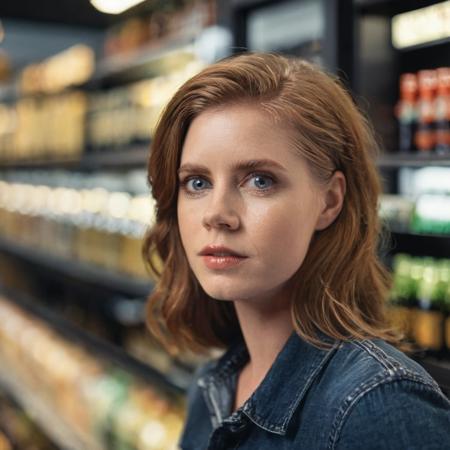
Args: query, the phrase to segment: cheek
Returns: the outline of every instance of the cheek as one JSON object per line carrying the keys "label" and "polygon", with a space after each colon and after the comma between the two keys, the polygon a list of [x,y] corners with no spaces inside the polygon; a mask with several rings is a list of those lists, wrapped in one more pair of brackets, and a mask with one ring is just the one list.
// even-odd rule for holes
{"label": "cheek", "polygon": [[306,254],[314,229],[314,215],[311,209],[306,205],[290,201],[282,204],[279,203],[266,210],[263,217],[259,216],[257,221],[254,224],[253,236],[255,237],[255,245],[259,247],[258,252],[263,255],[266,261],[281,268],[285,268],[295,266],[295,270],[300,266]]}
{"label": "cheek", "polygon": [[201,229],[201,213],[198,207],[196,208],[191,204],[179,199],[177,207],[177,218],[179,231],[182,243],[188,257],[190,256],[189,251],[193,244],[193,240],[192,237],[197,235]]}
{"label": "cheek", "polygon": [[188,209],[184,203],[179,201],[177,207],[177,219],[179,231],[182,243],[184,247],[189,241],[187,238],[191,232],[193,225],[191,224],[192,220],[192,216],[189,212]]}

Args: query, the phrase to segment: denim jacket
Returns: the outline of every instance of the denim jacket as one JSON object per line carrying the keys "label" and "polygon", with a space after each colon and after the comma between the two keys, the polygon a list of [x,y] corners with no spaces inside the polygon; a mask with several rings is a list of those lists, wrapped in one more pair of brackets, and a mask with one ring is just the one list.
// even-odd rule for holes
{"label": "denim jacket", "polygon": [[242,342],[230,348],[220,359],[209,362],[200,369],[188,392],[188,415],[179,444],[182,450],[219,450],[226,449],[259,450],[372,449],[413,450],[450,449],[450,402],[424,368],[397,349],[380,339],[343,341],[334,341],[324,335],[320,337],[333,344],[330,350],[322,350],[305,342],[294,332],[289,338],[262,382],[247,401],[237,410],[232,412],[238,374],[249,358],[246,345]]}

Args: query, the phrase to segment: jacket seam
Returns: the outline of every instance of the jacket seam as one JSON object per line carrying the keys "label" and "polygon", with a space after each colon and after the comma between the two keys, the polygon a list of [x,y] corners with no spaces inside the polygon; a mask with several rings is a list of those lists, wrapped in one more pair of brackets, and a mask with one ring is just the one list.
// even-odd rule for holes
{"label": "jacket seam", "polygon": [[381,385],[397,381],[405,380],[420,384],[430,388],[434,392],[447,401],[450,407],[450,401],[440,393],[442,392],[436,390],[435,386],[427,380],[412,372],[397,374],[396,376],[387,378],[382,378],[378,375],[369,381],[361,384],[344,400],[343,405],[337,413],[332,425],[327,448],[330,450],[334,450],[335,446],[338,441],[343,427],[347,418],[354,407],[361,398]]}
{"label": "jacket seam", "polygon": [[362,349],[370,355],[386,369],[388,373],[392,376],[399,367],[397,367],[389,361],[388,357],[381,349],[374,345],[370,345],[369,341],[363,341],[357,342],[353,341],[354,345]]}

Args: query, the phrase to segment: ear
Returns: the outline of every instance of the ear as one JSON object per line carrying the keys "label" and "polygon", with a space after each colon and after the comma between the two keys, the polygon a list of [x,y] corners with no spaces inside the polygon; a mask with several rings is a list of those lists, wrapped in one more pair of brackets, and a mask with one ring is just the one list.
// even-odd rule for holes
{"label": "ear", "polygon": [[319,215],[316,225],[316,230],[323,230],[332,224],[339,214],[342,208],[346,190],[346,182],[345,175],[340,171],[335,171],[331,179],[327,183],[322,192],[323,200],[323,208]]}

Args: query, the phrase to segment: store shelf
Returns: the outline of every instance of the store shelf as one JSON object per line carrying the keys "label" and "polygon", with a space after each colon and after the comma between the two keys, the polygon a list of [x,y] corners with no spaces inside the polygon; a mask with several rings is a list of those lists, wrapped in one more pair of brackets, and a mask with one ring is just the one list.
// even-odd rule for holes
{"label": "store shelf", "polygon": [[11,162],[4,162],[0,163],[0,169],[66,169],[82,171],[93,171],[105,169],[115,169],[119,170],[137,168],[145,168],[149,154],[150,148],[150,143],[144,144],[136,145],[121,149],[106,151],[87,152],[78,159],[52,160],[48,159]]}
{"label": "store shelf", "polygon": [[14,399],[29,415],[50,438],[53,441],[63,450],[83,450],[87,449],[94,450],[102,450],[89,436],[85,436],[76,431],[52,410],[51,406],[41,399],[38,393],[27,386],[20,378],[17,374],[5,369],[7,365],[0,354],[0,386],[11,395]]}
{"label": "store shelf", "polygon": [[450,167],[450,154],[444,155],[439,155],[432,153],[393,153],[391,154],[382,154],[377,161],[377,166],[380,168],[390,168],[413,167],[438,166]]}
{"label": "store shelf", "polygon": [[0,237],[0,252],[6,253],[31,263],[37,265],[82,282],[88,284],[133,297],[137,297],[146,298],[151,291],[153,287],[152,283],[146,280],[142,280],[123,274],[115,273],[99,267],[85,263],[70,259],[63,258],[38,249],[31,249],[22,245],[15,243]]}
{"label": "store shelf", "polygon": [[391,241],[391,251],[398,253],[407,253],[416,256],[430,256],[438,258],[448,258],[450,254],[450,236],[426,234],[422,234],[411,232],[403,232],[391,230],[390,233],[392,238]]}
{"label": "store shelf", "polygon": [[15,82],[10,82],[6,84],[4,83],[0,83],[0,102],[11,102],[17,99],[18,94],[17,93],[17,83]]}
{"label": "store shelf", "polygon": [[169,73],[182,67],[188,62],[193,59],[195,48],[193,39],[187,41],[175,42],[162,47],[160,46],[156,48],[151,46],[136,50],[132,52],[102,59],[97,63],[95,72],[86,85],[89,86],[109,78],[134,72],[140,72],[146,76],[156,76]]}
{"label": "store shelf", "polygon": [[179,395],[185,393],[191,381],[192,373],[187,369],[180,368],[175,372],[168,374],[163,373],[147,364],[137,359],[129,354],[120,347],[114,345],[86,331],[80,327],[70,322],[56,313],[39,304],[28,296],[22,293],[0,285],[0,292],[6,298],[10,300],[37,318],[46,322],[49,326],[66,339],[84,348],[94,356],[101,358],[107,362],[121,368],[153,386],[161,389],[170,395],[171,393]]}
{"label": "store shelf", "polygon": [[115,78],[130,79],[137,79],[145,77],[153,77],[166,74],[184,67],[188,63],[197,57],[195,51],[195,37],[189,39],[185,39],[181,41],[175,41],[162,46],[149,46],[126,53],[111,57],[103,58],[96,62],[96,68],[90,79],[85,82],[69,86],[61,91],[49,93],[39,93],[25,94],[21,93],[18,87],[19,81],[17,79],[7,84],[0,85],[0,102],[13,102],[24,97],[39,97],[58,94],[64,91],[89,89],[97,89],[102,82]]}

